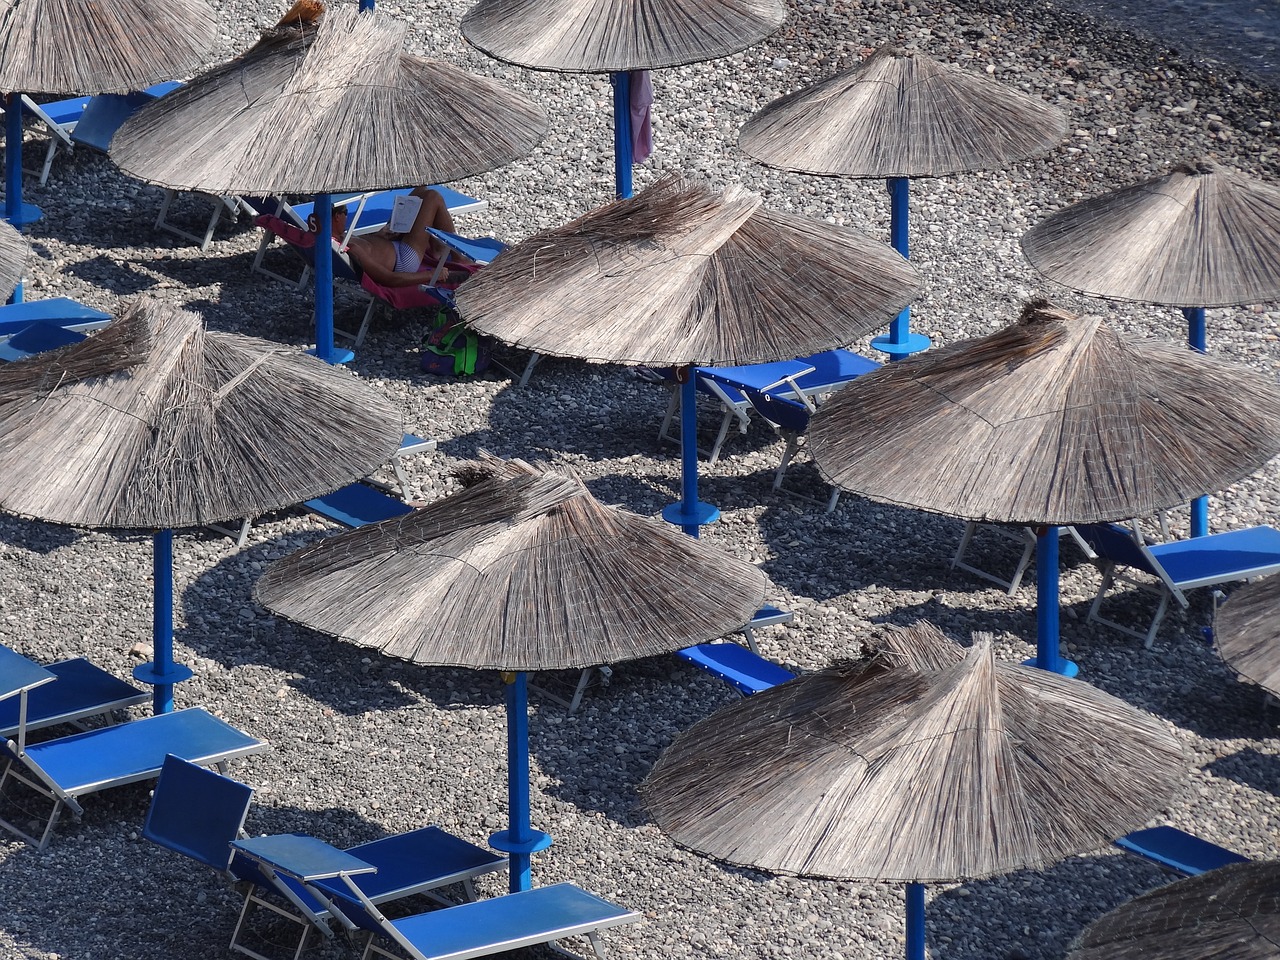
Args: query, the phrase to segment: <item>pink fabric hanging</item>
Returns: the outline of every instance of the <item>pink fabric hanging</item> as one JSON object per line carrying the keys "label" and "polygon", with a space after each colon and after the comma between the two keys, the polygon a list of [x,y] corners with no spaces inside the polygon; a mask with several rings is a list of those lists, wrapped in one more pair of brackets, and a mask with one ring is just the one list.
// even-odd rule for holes
{"label": "pink fabric hanging", "polygon": [[630,109],[633,157],[633,165],[642,163],[653,153],[653,142],[651,118],[651,108],[654,98],[650,71],[633,71],[629,74],[630,86]]}

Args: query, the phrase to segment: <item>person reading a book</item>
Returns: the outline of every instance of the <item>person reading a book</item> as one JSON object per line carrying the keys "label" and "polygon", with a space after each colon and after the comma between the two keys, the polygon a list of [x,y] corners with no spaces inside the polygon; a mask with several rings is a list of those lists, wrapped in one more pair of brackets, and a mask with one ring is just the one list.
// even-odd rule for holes
{"label": "person reading a book", "polygon": [[[376,282],[389,288],[428,284],[435,278],[439,285],[455,285],[471,275],[468,270],[448,270],[435,277],[440,259],[449,257],[449,248],[426,231],[429,227],[452,233],[454,225],[443,196],[437,191],[428,187],[418,187],[405,197],[397,198],[399,210],[393,211],[392,221],[378,233],[351,236],[347,241],[347,250],[356,264]],[[334,206],[331,235],[341,243],[346,237],[348,212],[345,206]],[[307,221],[313,233],[317,230],[314,215]],[[406,207],[410,207],[411,221],[406,214]],[[412,208],[416,199],[416,213]]]}

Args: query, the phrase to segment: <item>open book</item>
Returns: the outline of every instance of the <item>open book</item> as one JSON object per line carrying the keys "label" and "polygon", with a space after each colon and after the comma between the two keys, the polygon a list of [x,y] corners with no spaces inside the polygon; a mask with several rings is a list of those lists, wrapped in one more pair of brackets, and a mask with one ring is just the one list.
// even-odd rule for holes
{"label": "open book", "polygon": [[393,233],[407,233],[411,229],[422,204],[421,197],[407,194],[397,196],[394,201],[388,224],[389,231]]}

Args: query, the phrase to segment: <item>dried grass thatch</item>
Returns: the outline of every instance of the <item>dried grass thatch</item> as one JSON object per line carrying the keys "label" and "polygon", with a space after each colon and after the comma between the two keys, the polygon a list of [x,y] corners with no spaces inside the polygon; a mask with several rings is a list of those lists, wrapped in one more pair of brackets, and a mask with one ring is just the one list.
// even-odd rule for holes
{"label": "dried grass thatch", "polygon": [[316,29],[309,20],[290,17],[238,60],[214,70],[137,112],[114,136],[110,155],[125,172],[161,186],[215,193],[314,193],[391,188],[448,181],[484,172],[529,153],[545,135],[548,121],[541,108],[490,80],[474,76],[451,65],[408,55],[402,49],[406,27],[379,15],[340,6],[325,13]]}
{"label": "dried grass thatch", "polygon": [[271,566],[257,584],[255,598],[273,612],[316,629],[417,663],[524,671],[583,667],[656,655],[724,635],[745,623],[762,602],[766,582],[760,571],[657,521],[596,502],[578,479],[519,462],[490,459],[478,465],[484,478],[460,493],[396,519],[345,533],[303,550]]}
{"label": "dried grass thatch", "polygon": [[1066,960],[1266,960],[1280,958],[1280,862],[1266,861],[1230,865],[1164,886],[1128,902],[1098,919],[1081,933],[1072,944]]}
{"label": "dried grass thatch", "polygon": [[[840,879],[949,881],[1042,866],[1079,852],[1096,849],[1145,822],[1171,798],[1188,762],[1180,745],[1164,724],[1089,685],[1047,671],[995,662],[988,641],[983,641],[943,669],[892,668],[881,658],[808,674],[721,710],[675,739],[640,789],[656,823],[679,843],[726,862],[784,874]],[[950,643],[926,623],[924,643]]]}
{"label": "dried grass thatch", "polygon": [[293,349],[247,337],[206,331],[196,315],[155,301],[139,300],[110,326],[85,341],[0,367],[0,474],[6,478],[0,508],[10,513],[77,526],[162,529],[224,521],[286,506],[335,489],[375,469],[392,455],[403,436],[397,408],[349,374]]}
{"label": "dried grass thatch", "polygon": [[597,73],[651,69],[689,64],[722,57],[739,51],[774,33],[786,20],[786,5],[778,0],[627,0],[481,0],[462,17],[461,32],[470,43],[494,58],[522,66],[553,71]]}
{"label": "dried grass thatch", "polygon": [[732,187],[720,195],[701,185],[667,176],[635,197],[612,202],[564,226],[536,235],[509,250],[457,291],[457,306],[474,329],[540,353],[599,361],[656,364],[737,364],[787,359],[848,343],[885,324],[909,302],[919,286],[914,268],[892,249],[845,228],[764,209],[760,197]]}
{"label": "dried grass thatch", "polygon": [[1280,300],[1280,187],[1256,181],[1236,172],[1205,162],[1180,165],[1167,175],[1077,203],[1048,217],[1022,236],[1022,248],[1030,263],[1045,276],[1078,291],[1105,297],[1180,307],[1220,307]]}
{"label": "dried grass thatch", "polygon": [[23,235],[6,221],[0,220],[0,294],[5,300],[12,293],[25,274],[31,255],[31,248]]}
{"label": "dried grass thatch", "polygon": [[1071,524],[1145,516],[1227,486],[1259,468],[1280,450],[1280,391],[1271,377],[1160,341],[1131,342],[1096,317],[1077,318],[1040,301],[1027,306],[1018,322],[994,334],[922,353],[864,376],[836,394],[814,416],[809,433],[809,446],[822,471],[839,487],[881,501],[979,521],[1019,524]]}
{"label": "dried grass thatch", "polygon": [[1231,592],[1228,602],[1218,608],[1214,626],[1216,647],[1224,660],[1241,676],[1280,697],[1280,576],[1271,576]]}
{"label": "dried grass thatch", "polygon": [[921,177],[999,168],[1057,145],[1066,133],[1065,114],[1045,102],[1003,84],[943,65],[920,53],[882,46],[856,67],[770,103],[743,126],[738,143],[746,153],[771,166],[815,174],[866,177]]}
{"label": "dried grass thatch", "polygon": [[138,91],[157,82],[183,77],[199,67],[216,38],[217,15],[203,0],[0,0],[0,90],[67,96]]}

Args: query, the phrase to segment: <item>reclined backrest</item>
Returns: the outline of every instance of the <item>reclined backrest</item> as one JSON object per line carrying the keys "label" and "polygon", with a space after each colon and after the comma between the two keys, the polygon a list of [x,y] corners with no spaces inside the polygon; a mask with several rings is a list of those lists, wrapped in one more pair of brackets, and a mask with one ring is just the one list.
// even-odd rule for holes
{"label": "reclined backrest", "polygon": [[1146,551],[1139,545],[1131,528],[1112,523],[1099,523],[1095,524],[1077,524],[1074,529],[1084,542],[1102,559],[1123,566],[1132,567],[1156,576],[1161,575],[1153,566]]}
{"label": "reclined backrest", "polygon": [[157,844],[177,852],[224,873],[230,872],[232,849],[229,844],[240,836],[253,794],[253,787],[169,754],[165,760],[143,828],[143,836]]}

